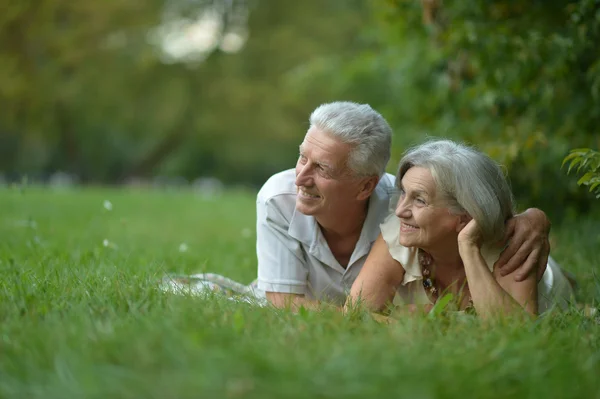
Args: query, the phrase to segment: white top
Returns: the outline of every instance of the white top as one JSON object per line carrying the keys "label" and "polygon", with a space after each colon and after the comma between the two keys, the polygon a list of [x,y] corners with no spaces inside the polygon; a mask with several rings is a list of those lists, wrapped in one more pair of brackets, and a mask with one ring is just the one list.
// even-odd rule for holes
{"label": "white top", "polygon": [[379,226],[395,203],[390,204],[394,191],[394,176],[386,174],[381,178],[369,201],[368,213],[359,239],[346,268],[342,267],[334,257],[314,217],[305,215],[295,210],[296,199],[295,170],[291,169],[272,176],[259,191],[257,198],[257,246],[258,268],[258,289],[269,292],[302,294],[311,299],[326,300],[338,304],[342,304],[361,269],[373,243],[379,235]]}
{"label": "white top", "polygon": [[[402,285],[397,291],[394,301],[394,305],[413,304],[430,304],[431,302],[422,284],[422,270],[418,260],[418,247],[404,247],[399,243],[400,221],[395,215],[391,213],[380,226],[382,235],[388,246],[391,256],[403,266],[405,273]],[[545,273],[538,284],[538,310],[540,314],[548,309],[553,305],[557,304],[562,307],[567,306],[572,300],[573,292],[570,283],[561,271],[559,265],[550,257]],[[481,252],[491,272],[493,267],[500,254],[500,249],[488,249],[484,247]]]}

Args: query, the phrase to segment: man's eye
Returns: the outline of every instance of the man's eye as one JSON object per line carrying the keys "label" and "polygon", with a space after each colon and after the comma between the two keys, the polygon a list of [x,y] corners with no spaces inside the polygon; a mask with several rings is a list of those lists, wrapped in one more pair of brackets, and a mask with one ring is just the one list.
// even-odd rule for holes
{"label": "man's eye", "polygon": [[426,203],[423,199],[419,198],[416,198],[416,202],[421,205],[426,205]]}
{"label": "man's eye", "polygon": [[307,159],[304,155],[300,154],[299,157],[300,162],[302,163],[306,163]]}

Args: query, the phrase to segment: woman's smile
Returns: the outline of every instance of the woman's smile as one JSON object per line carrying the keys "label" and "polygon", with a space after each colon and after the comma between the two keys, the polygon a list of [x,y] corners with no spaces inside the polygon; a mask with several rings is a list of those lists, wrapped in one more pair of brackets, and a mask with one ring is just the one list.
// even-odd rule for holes
{"label": "woman's smile", "polygon": [[419,227],[403,222],[401,222],[401,232],[406,232],[404,233],[413,232],[419,229]]}

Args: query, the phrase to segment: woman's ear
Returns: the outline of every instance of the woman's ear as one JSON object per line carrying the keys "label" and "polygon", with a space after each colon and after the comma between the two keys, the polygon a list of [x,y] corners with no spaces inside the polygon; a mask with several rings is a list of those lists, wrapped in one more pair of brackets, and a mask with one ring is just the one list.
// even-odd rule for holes
{"label": "woman's ear", "polygon": [[457,232],[460,232],[472,219],[472,218],[469,214],[465,213],[464,213],[460,215],[459,214],[458,219],[459,217],[456,229],[457,227]]}

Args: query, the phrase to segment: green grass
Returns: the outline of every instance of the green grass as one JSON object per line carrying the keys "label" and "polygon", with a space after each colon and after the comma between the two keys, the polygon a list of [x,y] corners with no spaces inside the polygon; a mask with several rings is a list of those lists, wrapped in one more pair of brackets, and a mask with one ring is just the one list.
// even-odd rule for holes
{"label": "green grass", "polygon": [[[432,319],[422,317],[408,318],[389,325],[378,324],[365,314],[345,316],[332,311],[292,313],[240,304],[217,297],[202,298],[178,296],[158,291],[157,282],[166,272],[187,273],[214,271],[247,283],[255,277],[254,194],[236,191],[215,199],[205,199],[187,191],[165,192],[95,189],[56,191],[34,188],[0,190],[0,398],[279,398],[373,398],[380,397],[443,398],[459,397],[600,398],[600,325],[598,319],[586,317],[577,311],[552,315],[526,323],[508,320],[490,325],[468,316],[448,315]],[[590,215],[553,228],[553,256],[579,277],[582,287],[579,300],[595,305],[600,297],[600,217]],[[102,206],[106,199],[114,205],[110,212]],[[183,242],[189,247],[185,253],[178,250]]]}

